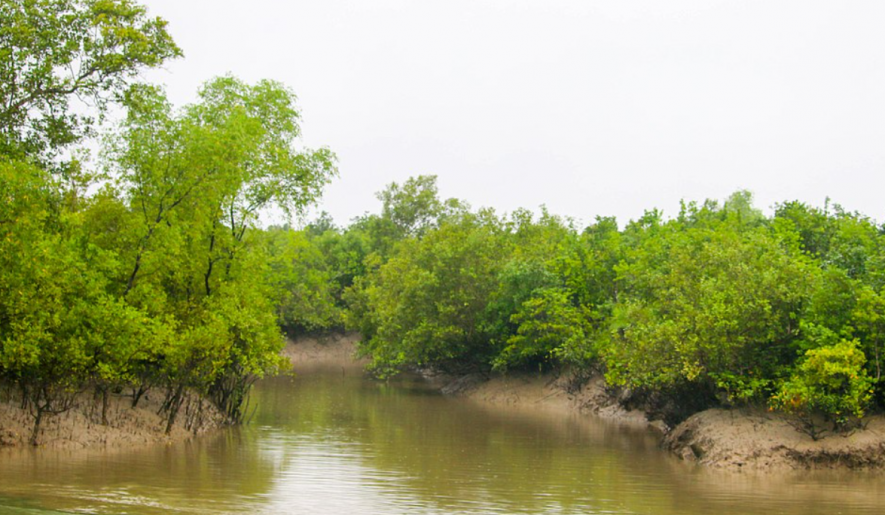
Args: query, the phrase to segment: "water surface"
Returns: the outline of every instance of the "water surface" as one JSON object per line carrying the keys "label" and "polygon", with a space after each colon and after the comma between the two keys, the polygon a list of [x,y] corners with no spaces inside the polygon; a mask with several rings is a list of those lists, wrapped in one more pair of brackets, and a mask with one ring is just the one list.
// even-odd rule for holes
{"label": "water surface", "polygon": [[64,452],[20,450],[0,452],[0,513],[44,514],[57,512],[127,514],[191,513],[196,514],[254,513],[446,514],[450,513],[653,514],[787,514],[792,515],[881,514],[885,503],[885,481],[877,474],[844,473],[761,476],[715,472],[688,465],[658,449],[656,437],[644,431],[631,431],[584,417],[482,406],[441,396],[417,378],[404,378],[388,383],[371,381],[352,371],[331,370],[265,380],[255,391],[256,412],[248,425],[185,443],[140,449]]}

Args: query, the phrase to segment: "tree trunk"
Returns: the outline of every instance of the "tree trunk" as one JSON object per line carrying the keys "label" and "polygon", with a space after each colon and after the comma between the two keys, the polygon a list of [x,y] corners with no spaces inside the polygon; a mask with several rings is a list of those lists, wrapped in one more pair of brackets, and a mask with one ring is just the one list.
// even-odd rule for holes
{"label": "tree trunk", "polygon": [[170,400],[169,406],[169,410],[165,432],[166,435],[169,435],[175,423],[176,418],[179,412],[183,399],[183,392],[184,386],[180,384]]}
{"label": "tree trunk", "polygon": [[36,407],[36,414],[33,428],[31,436],[29,441],[30,445],[34,446],[38,446],[38,440],[40,429],[41,424],[44,412],[44,409],[37,402]]}
{"label": "tree trunk", "polygon": [[109,400],[109,394],[107,388],[103,388],[101,392],[102,392],[102,404],[101,423],[104,427],[109,425],[107,416]]}
{"label": "tree trunk", "polygon": [[144,384],[140,384],[133,392],[133,398],[131,406],[132,409],[136,408],[139,402],[141,397],[143,396],[147,389]]}
{"label": "tree trunk", "polygon": [[23,410],[27,410],[29,407],[29,392],[28,388],[25,384],[21,384],[21,397],[22,395],[21,408]]}

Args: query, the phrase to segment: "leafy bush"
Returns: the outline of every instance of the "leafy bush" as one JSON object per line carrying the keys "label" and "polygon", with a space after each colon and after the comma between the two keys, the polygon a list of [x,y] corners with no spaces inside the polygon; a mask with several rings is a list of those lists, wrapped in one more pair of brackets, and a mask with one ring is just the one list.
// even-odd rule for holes
{"label": "leafy bush", "polygon": [[843,340],[836,344],[807,351],[804,360],[772,399],[772,406],[796,416],[799,423],[798,428],[817,440],[828,428],[818,422],[822,419],[834,431],[843,431],[852,427],[864,416],[872,397],[872,382],[864,368],[867,359],[856,341]]}

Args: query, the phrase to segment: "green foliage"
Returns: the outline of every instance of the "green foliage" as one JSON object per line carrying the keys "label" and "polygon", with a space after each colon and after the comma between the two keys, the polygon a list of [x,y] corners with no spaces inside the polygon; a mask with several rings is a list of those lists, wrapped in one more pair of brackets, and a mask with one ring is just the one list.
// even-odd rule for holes
{"label": "green foliage", "polygon": [[76,96],[89,102],[102,113],[109,100],[114,99],[142,69],[159,66],[168,59],[179,56],[181,52],[166,31],[166,22],[158,18],[149,18],[144,7],[130,0],[3,0],[0,4],[0,131],[0,154],[17,156],[53,156],[62,148],[79,140],[92,127],[93,117],[71,107],[71,99]]}
{"label": "green foliage", "polygon": [[851,422],[859,420],[864,416],[872,397],[872,382],[864,369],[866,358],[855,341],[843,340],[836,344],[806,351],[804,359],[788,380],[784,382],[779,391],[772,399],[772,405],[789,413],[797,415],[802,423],[802,428],[816,439],[821,433],[820,428],[816,427],[815,415],[821,415],[832,422],[833,429],[842,430],[851,427]]}
{"label": "green foliage", "polygon": [[[44,1],[0,3],[1,93],[0,139],[0,379],[17,386],[35,418],[32,442],[37,443],[42,416],[66,410],[77,393],[91,387],[107,401],[108,392],[131,387],[135,403],[148,387],[162,387],[166,392],[167,431],[172,427],[187,389],[208,395],[233,423],[241,419],[248,389],[257,377],[280,370],[285,364],[279,353],[283,344],[274,308],[305,326],[325,324],[339,316],[332,297],[331,274],[324,272],[322,255],[312,241],[262,232],[257,226],[260,211],[274,204],[290,215],[302,214],[336,173],[335,156],[329,150],[297,148],[300,116],[291,90],[271,80],[250,85],[230,76],[210,80],[200,91],[198,102],[176,111],[157,87],[128,84],[140,70],[180,54],[165,30],[165,21],[147,18],[144,8],[127,0]],[[85,169],[75,159],[61,165],[48,165],[65,146],[88,134],[93,120],[68,104],[73,95],[91,100],[99,116],[110,100],[121,100],[127,118],[104,143],[102,175]]]}
{"label": "green foliage", "polygon": [[328,230],[311,237],[311,241],[319,250],[331,275],[331,279],[334,283],[336,306],[343,307],[343,295],[345,290],[353,285],[357,278],[363,276],[367,273],[367,258],[372,252],[370,238],[365,232],[357,229],[352,229],[342,232]]}
{"label": "green foliage", "polygon": [[811,255],[819,258],[825,256],[829,251],[832,234],[832,222],[825,211],[811,207],[796,201],[779,204],[775,209],[775,220],[788,222],[791,230],[797,233],[804,250]]}
{"label": "green foliage", "polygon": [[366,215],[359,218],[349,227],[347,233],[357,233],[364,242],[363,246],[368,252],[377,254],[381,260],[385,260],[394,252],[396,244],[403,239],[419,238],[426,232],[438,227],[444,220],[461,216],[467,213],[467,205],[455,199],[442,200],[438,198],[436,176],[417,176],[406,180],[402,185],[395,182],[391,183],[375,196],[382,202],[382,215]]}
{"label": "green foliage", "polygon": [[434,366],[450,370],[464,370],[485,362],[491,351],[488,336],[480,328],[480,317],[495,286],[502,247],[494,229],[472,215],[445,223],[420,239],[405,240],[400,244],[396,255],[366,278],[350,296],[351,320],[364,334],[363,352],[372,356],[375,369],[381,374],[388,374],[405,365]]}
{"label": "green foliage", "polygon": [[574,306],[567,290],[560,288],[545,288],[535,290],[532,297],[523,302],[512,316],[511,321],[517,325],[516,334],[507,339],[507,345],[493,361],[494,368],[503,369],[544,361],[556,357],[566,357],[581,364],[588,362],[587,358],[575,360],[576,351],[587,348],[587,318],[583,312]]}
{"label": "green foliage", "polygon": [[36,442],[40,421],[45,413],[56,413],[67,408],[73,395],[87,383],[105,389],[109,386],[133,382],[135,361],[166,338],[162,327],[141,311],[108,293],[108,272],[115,260],[114,254],[89,243],[82,217],[67,210],[58,186],[40,169],[19,162],[0,163],[0,182],[6,195],[0,227],[0,333],[0,375],[21,387],[25,404],[30,406],[36,418],[32,441]]}
{"label": "green foliage", "polygon": [[[278,83],[263,80],[252,87],[230,76],[211,80],[200,92],[200,101],[174,113],[160,90],[146,87],[130,90],[126,103],[130,111],[117,138],[110,141],[105,157],[107,168],[128,203],[130,215],[125,230],[119,232],[120,266],[116,272],[116,291],[132,305],[174,322],[187,345],[176,345],[164,358],[175,365],[160,374],[166,383],[206,391],[234,420],[242,416],[240,409],[252,380],[281,366],[277,354],[283,345],[267,297],[276,296],[281,310],[305,325],[323,322],[324,313],[310,308],[294,289],[302,280],[294,277],[293,260],[304,258],[297,242],[283,242],[274,256],[255,227],[260,210],[274,203],[290,213],[298,213],[314,201],[335,172],[334,155],[327,150],[297,150],[292,143],[300,132],[293,94]],[[306,290],[324,280],[320,272]],[[181,394],[175,392],[171,404],[175,406]],[[280,288],[292,288],[283,295]]]}
{"label": "green foliage", "polygon": [[270,228],[268,232],[268,257],[270,264],[270,281],[275,291],[275,303],[280,325],[291,331],[311,331],[339,326],[342,322],[342,314],[335,298],[341,294],[341,285],[336,280],[335,271],[329,263],[330,259],[309,233],[285,228]]}
{"label": "green foliage", "polygon": [[501,219],[488,211],[435,218],[416,224],[422,229],[385,232],[380,228],[396,226],[395,202],[413,207],[405,213],[436,213],[435,182],[414,181],[408,191],[393,186],[381,198],[385,201],[384,216],[366,216],[334,239],[350,235],[362,242],[363,266],[344,295],[349,325],[363,333],[362,353],[372,356],[375,369],[385,375],[411,366],[482,370],[570,366],[579,371],[600,366],[611,381],[652,396],[672,392],[703,392],[691,404],[697,410],[716,400],[732,404],[765,403],[792,372],[800,355],[850,339],[875,359],[859,367],[878,384],[885,327],[885,306],[881,292],[881,235],[868,219],[836,208],[832,214],[795,203],[780,205],[775,218],[767,219],[753,205],[749,192],[737,192],[723,202],[686,203],[676,219],[667,220],[655,209],[620,230],[614,219],[600,217],[583,231],[543,210],[539,219],[523,209]]}
{"label": "green foliage", "polygon": [[402,186],[396,183],[392,183],[384,190],[377,194],[377,198],[382,201],[382,218],[390,222],[398,238],[423,234],[427,230],[435,226],[444,212],[444,206],[438,197],[436,181],[437,176],[418,176],[407,180]]}
{"label": "green foliage", "polygon": [[870,369],[876,385],[879,385],[882,378],[883,345],[885,345],[885,298],[882,291],[877,291],[869,286],[863,286],[857,292],[856,301],[852,314],[852,320],[854,327],[854,332],[860,340],[864,353],[873,358]]}
{"label": "green foliage", "polygon": [[761,211],[753,206],[753,194],[745,189],[734,193],[724,202],[723,211],[728,217],[735,220],[742,225],[757,225],[763,221],[764,217]]}
{"label": "green foliage", "polygon": [[673,224],[647,238],[660,241],[641,245],[618,269],[623,292],[615,306],[612,318],[612,340],[605,353],[611,381],[636,386],[665,387],[684,382],[713,382],[731,398],[757,397],[765,394],[766,381],[734,381],[735,378],[776,378],[777,370],[792,360],[799,328],[798,319],[808,288],[809,268],[803,257],[763,229],[744,230],[726,222],[713,229],[681,229]]}
{"label": "green foliage", "polygon": [[483,330],[490,335],[492,345],[506,345],[507,340],[516,332],[519,324],[511,319],[513,314],[517,312],[522,304],[531,298],[537,290],[555,286],[557,282],[556,276],[548,270],[544,264],[536,259],[513,258],[505,263],[498,274],[497,280],[498,284],[496,289],[492,294],[485,309]]}

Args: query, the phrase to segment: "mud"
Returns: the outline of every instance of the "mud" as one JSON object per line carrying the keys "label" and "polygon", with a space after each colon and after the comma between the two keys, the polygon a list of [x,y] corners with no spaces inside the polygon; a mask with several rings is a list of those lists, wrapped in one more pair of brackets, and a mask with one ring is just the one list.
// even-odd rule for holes
{"label": "mud", "polygon": [[[60,414],[48,415],[42,421],[38,439],[38,447],[52,449],[77,449],[100,446],[115,447],[175,442],[189,439],[206,433],[223,425],[224,418],[211,403],[192,394],[184,402],[170,433],[165,434],[166,418],[159,414],[164,395],[159,390],[148,392],[142,396],[136,408],[131,407],[132,397],[128,395],[110,395],[107,415],[108,425],[101,424],[101,400],[86,392],[77,397],[72,408]],[[21,407],[20,399],[7,390],[0,395],[0,447],[28,447],[35,420],[30,411]]]}

